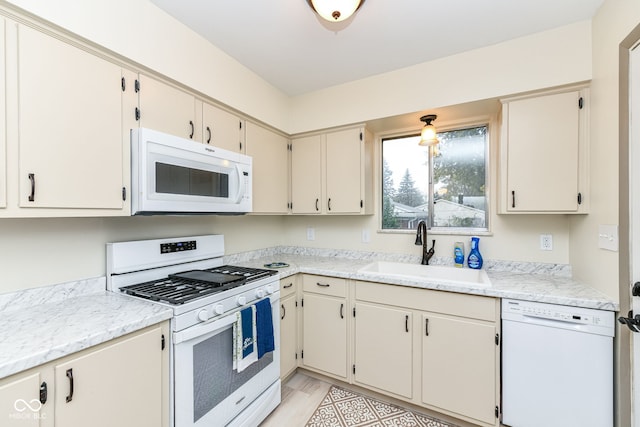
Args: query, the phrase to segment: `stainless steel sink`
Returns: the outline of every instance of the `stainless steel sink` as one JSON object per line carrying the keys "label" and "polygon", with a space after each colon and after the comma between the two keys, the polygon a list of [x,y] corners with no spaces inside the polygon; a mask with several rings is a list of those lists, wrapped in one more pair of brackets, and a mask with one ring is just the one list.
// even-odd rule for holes
{"label": "stainless steel sink", "polygon": [[400,262],[375,261],[358,270],[358,273],[379,276],[390,276],[423,281],[440,282],[447,282],[477,286],[491,286],[491,283],[485,271],[465,268],[460,268],[445,266],[436,266],[404,263]]}

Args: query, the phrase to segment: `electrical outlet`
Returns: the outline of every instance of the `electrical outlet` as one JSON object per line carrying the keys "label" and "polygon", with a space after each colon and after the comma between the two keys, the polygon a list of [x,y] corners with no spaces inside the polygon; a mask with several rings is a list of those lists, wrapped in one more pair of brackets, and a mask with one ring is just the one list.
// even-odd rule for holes
{"label": "electrical outlet", "polygon": [[553,249],[553,239],[551,234],[541,234],[540,237],[540,248],[541,250],[550,251]]}
{"label": "electrical outlet", "polygon": [[370,234],[368,229],[364,228],[362,230],[362,243],[369,243],[370,241]]}
{"label": "electrical outlet", "polygon": [[315,239],[315,229],[312,227],[308,227],[307,230],[307,240],[310,241],[314,241]]}

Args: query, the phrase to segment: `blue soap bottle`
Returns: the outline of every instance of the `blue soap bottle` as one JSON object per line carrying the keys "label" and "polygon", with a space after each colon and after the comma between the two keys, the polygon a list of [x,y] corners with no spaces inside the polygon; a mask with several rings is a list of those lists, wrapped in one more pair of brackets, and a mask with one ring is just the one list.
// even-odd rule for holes
{"label": "blue soap bottle", "polygon": [[479,250],[479,237],[471,237],[471,248],[467,260],[468,267],[474,269],[481,269],[483,264],[483,260]]}

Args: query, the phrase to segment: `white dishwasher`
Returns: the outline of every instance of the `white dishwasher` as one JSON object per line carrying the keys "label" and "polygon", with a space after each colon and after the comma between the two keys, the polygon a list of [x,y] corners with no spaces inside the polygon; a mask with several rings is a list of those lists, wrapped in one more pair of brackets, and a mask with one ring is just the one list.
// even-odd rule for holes
{"label": "white dishwasher", "polygon": [[613,427],[613,339],[615,327],[614,312],[526,301],[502,299],[502,424],[513,427]]}

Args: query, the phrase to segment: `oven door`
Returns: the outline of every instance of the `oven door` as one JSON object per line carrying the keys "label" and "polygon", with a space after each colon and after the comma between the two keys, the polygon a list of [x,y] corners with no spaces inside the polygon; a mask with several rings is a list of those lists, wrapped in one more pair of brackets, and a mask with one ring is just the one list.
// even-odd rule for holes
{"label": "oven door", "polygon": [[[226,425],[250,405],[265,408],[264,404],[260,403],[261,395],[280,380],[279,293],[270,295],[273,321],[275,351],[266,354],[240,373],[233,369],[233,324],[237,318],[235,312],[213,321],[195,326],[174,334],[174,405],[175,427]],[[261,420],[274,408],[272,404],[264,414],[253,415]],[[277,399],[275,404],[279,403],[279,386]]]}

